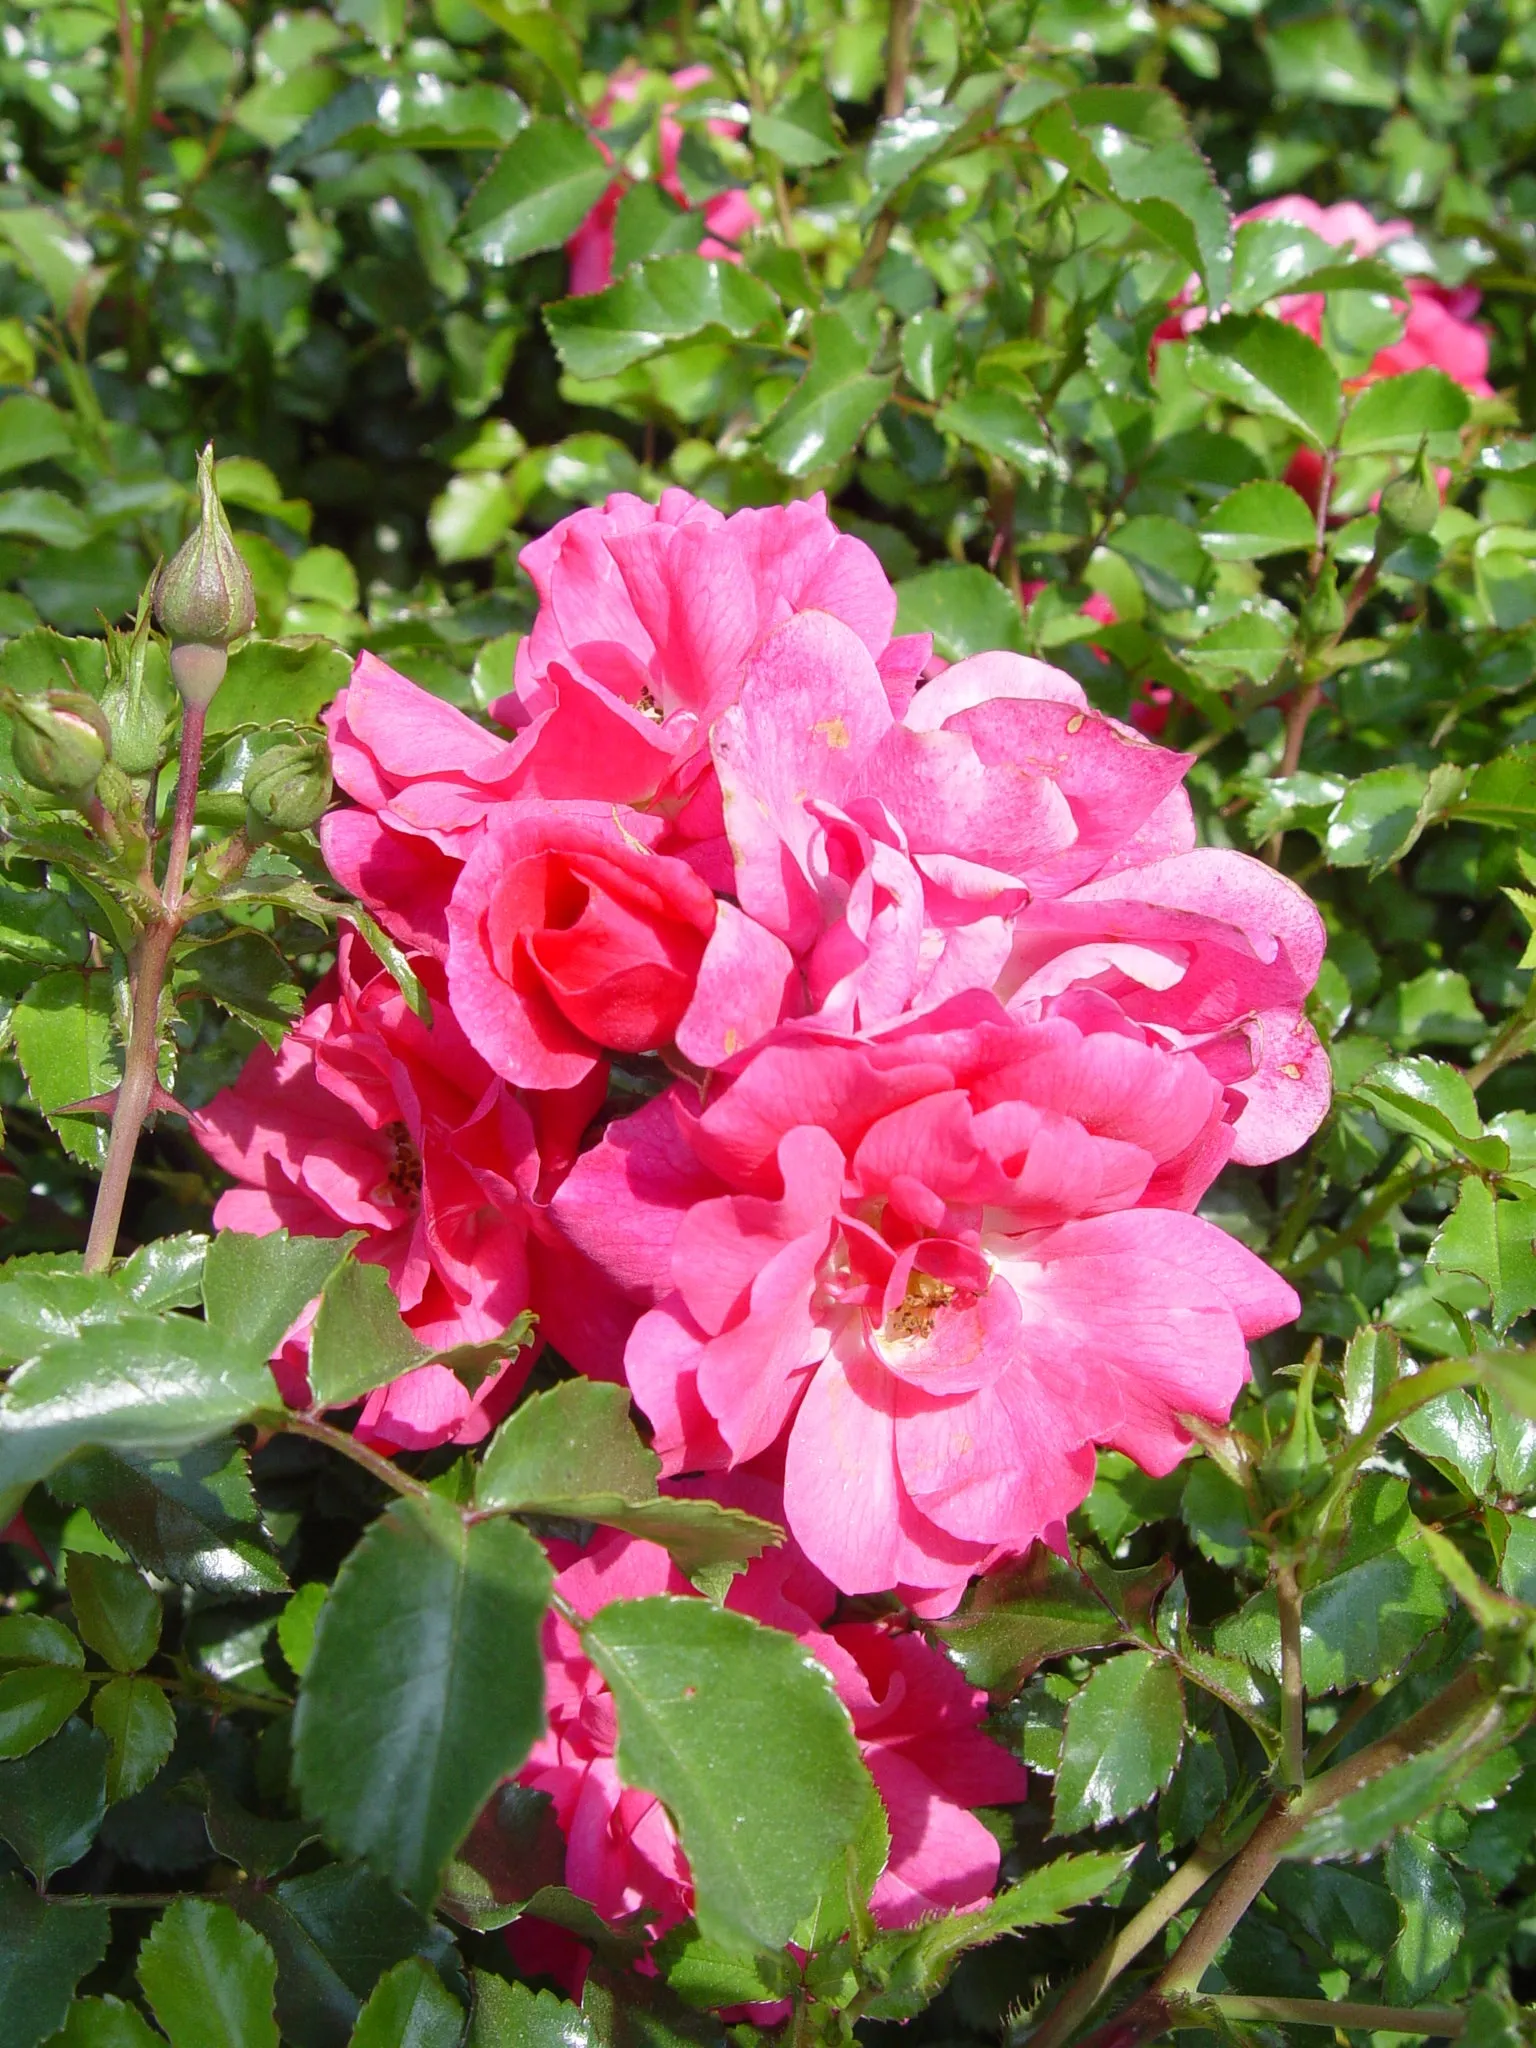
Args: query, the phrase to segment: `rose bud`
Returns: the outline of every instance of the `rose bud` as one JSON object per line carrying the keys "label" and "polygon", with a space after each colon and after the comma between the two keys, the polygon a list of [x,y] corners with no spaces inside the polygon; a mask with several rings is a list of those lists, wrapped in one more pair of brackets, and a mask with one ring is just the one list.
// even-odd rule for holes
{"label": "rose bud", "polygon": [[242,786],[247,805],[246,832],[253,840],[277,832],[304,830],[316,824],[331,803],[332,785],[328,749],[323,736],[281,742],[263,752],[248,769]]}
{"label": "rose bud", "polygon": [[1426,536],[1431,533],[1442,509],[1442,502],[1437,479],[1428,462],[1426,449],[1422,445],[1413,467],[1396,478],[1383,489],[1379,502],[1381,537],[1391,546],[1401,539]]}
{"label": "rose bud", "polygon": [[227,646],[250,631],[255,621],[255,597],[250,574],[237,548],[217,491],[211,443],[199,458],[198,477],[201,511],[199,527],[160,574],[154,593],[155,618],[173,642],[170,660],[172,674],[185,705],[206,707],[222,681],[227,667]]}
{"label": "rose bud", "polygon": [[45,792],[79,802],[88,798],[110,756],[111,736],[107,720],[96,700],[81,690],[56,690],[33,696],[11,696],[7,705],[13,725],[12,749],[16,767],[28,783]]}

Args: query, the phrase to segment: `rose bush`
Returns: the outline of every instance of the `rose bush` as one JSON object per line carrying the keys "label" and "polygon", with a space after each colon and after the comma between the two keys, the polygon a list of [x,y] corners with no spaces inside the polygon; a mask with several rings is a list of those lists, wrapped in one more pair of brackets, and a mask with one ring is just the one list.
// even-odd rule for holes
{"label": "rose bush", "polygon": [[7,203],[0,209],[0,1217],[0,2048],[741,2048],[748,2043],[1133,2048],[1176,2032],[1515,2042],[1530,2032],[1536,1509],[1534,550],[1528,38],[1501,12],[806,0],[796,9],[376,0],[334,8],[0,5]]}

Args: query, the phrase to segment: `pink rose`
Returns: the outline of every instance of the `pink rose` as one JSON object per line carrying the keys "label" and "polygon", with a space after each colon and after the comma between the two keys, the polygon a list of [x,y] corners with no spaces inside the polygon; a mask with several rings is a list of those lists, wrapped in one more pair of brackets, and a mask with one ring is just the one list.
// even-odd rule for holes
{"label": "pink rose", "polygon": [[[886,1811],[892,1849],[871,1901],[876,1924],[897,1929],[933,1913],[982,1906],[997,1884],[998,1841],[970,1811],[975,1805],[1015,1803],[1027,1794],[1027,1775],[1019,1763],[980,1731],[987,1702],[944,1656],[897,1622],[828,1624],[836,1594],[790,1542],[766,1554],[732,1581],[725,1605],[796,1636],[831,1673]],[[616,1723],[613,1701],[571,1626],[553,1611],[544,1624],[549,1727],[519,1774],[519,1783],[548,1793],[566,1843],[565,1884],[611,1922],[639,1916],[659,1935],[692,1913],[693,1899],[689,1869],[668,1816],[652,1794],[623,1785],[614,1762]],[[556,1588],[575,1613],[587,1619],[613,1600],[694,1593],[660,1547],[616,1534],[600,1540],[558,1574]],[[743,1475],[710,1484],[709,1493],[782,1523],[780,1490],[765,1480]]]}
{"label": "pink rose", "polygon": [[712,734],[739,909],[717,925],[678,1044],[697,1065],[716,1066],[784,1019],[807,1014],[834,1028],[872,1028],[966,988],[992,988],[1022,1015],[1077,981],[1111,994],[1125,1014],[1185,1043],[1243,1098],[1233,1157],[1257,1164],[1294,1149],[1322,1119],[1329,1097],[1327,1061],[1301,1011],[1323,955],[1322,921],[1297,886],[1245,855],[1194,849],[1192,814],[1180,783],[1189,761],[1092,710],[1080,686],[1064,672],[1008,652],[974,656],[926,684],[898,719],[865,648],[836,619],[810,614],[778,627],[753,655],[737,700],[717,718]]}
{"label": "pink rose", "polygon": [[[235,1084],[218,1095],[196,1121],[197,1135],[213,1159],[239,1183],[219,1198],[215,1227],[259,1235],[282,1228],[313,1237],[364,1231],[358,1257],[385,1266],[407,1322],[425,1344],[440,1345],[494,1338],[530,1304],[527,1234],[539,1162],[529,1115],[472,1049],[453,1017],[441,968],[426,959],[415,964],[434,1008],[430,1031],[409,1009],[395,984],[355,934],[343,928],[337,963],[278,1052],[258,1047]],[[505,1410],[527,1375],[526,1351],[471,1395],[447,1368],[430,1364],[369,1395],[358,1428],[359,1437],[391,1449],[478,1441]],[[285,1398],[300,1406],[308,1401],[302,1335],[279,1356]],[[589,1100],[577,1113],[584,1125],[597,1105]]]}
{"label": "pink rose", "polygon": [[464,869],[449,904],[449,992],[456,1019],[496,1073],[529,1087],[559,1089],[577,1086],[598,1066],[604,1048],[635,1055],[669,1045],[688,1006],[716,914],[714,894],[685,862],[650,850],[662,828],[659,820],[612,806],[529,802],[507,807],[495,818]]}
{"label": "pink rose", "polygon": [[[1042,1003],[1040,1021],[1021,1022],[979,990],[862,1038],[788,1026],[714,1076],[702,1098],[680,1087],[610,1127],[553,1197],[552,1218],[637,1313],[622,1362],[668,1471],[746,1464],[784,1440],[786,1513],[805,1554],[846,1593],[898,1589],[942,1612],[971,1573],[1055,1530],[1092,1485],[1095,1444],[1115,1446],[1155,1473],[1169,1470],[1189,1444],[1183,1414],[1224,1420],[1248,1370],[1245,1344],[1298,1312],[1293,1291],[1220,1230],[1188,1213],[1230,1153],[1235,1102],[1195,1055],[1171,1050],[1091,988]],[[615,1362],[600,1353],[573,1361],[609,1375]]]}
{"label": "pink rose", "polygon": [[[612,283],[616,217],[628,180],[617,177],[566,245],[570,265],[568,291],[572,297],[599,292]],[[716,194],[703,204],[705,232],[697,253],[710,258],[739,262],[741,257],[734,245],[760,223],[758,211],[744,191],[735,189]],[[658,121],[659,156],[657,185],[687,211],[692,205],[678,177],[678,163],[684,132],[674,113],[677,102],[671,99],[663,104]],[[616,111],[633,103],[640,93],[641,79],[636,73],[615,73],[592,115],[593,128],[609,127]],[[672,74],[671,83],[683,94],[709,83],[713,75],[707,65],[689,66]],[[743,131],[739,122],[714,117],[706,125],[711,134],[733,139]],[[611,153],[599,137],[593,137],[611,162]]]}

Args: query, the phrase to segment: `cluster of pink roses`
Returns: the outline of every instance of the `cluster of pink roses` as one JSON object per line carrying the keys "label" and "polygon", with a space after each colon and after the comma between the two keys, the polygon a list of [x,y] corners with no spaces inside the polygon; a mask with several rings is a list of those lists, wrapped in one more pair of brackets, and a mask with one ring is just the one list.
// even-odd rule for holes
{"label": "cluster of pink roses", "polygon": [[[207,1149],[241,1182],[219,1204],[221,1227],[363,1236],[423,1337],[486,1340],[531,1305],[545,1339],[578,1371],[629,1384],[671,1481],[753,1488],[794,1546],[738,1579],[733,1603],[803,1637],[835,1676],[886,1801],[895,1847],[876,1905],[889,1921],[984,1895],[997,1863],[966,1807],[1017,1793],[1017,1772],[974,1732],[981,1703],[919,1639],[887,1625],[829,1623],[836,1594],[899,1593],[923,1614],[950,1610],[970,1575],[1061,1531],[1108,1444],[1161,1473],[1189,1446],[1184,1417],[1225,1418],[1247,1372],[1246,1343],[1294,1316],[1296,1297],[1261,1261],[1193,1211],[1226,1161],[1274,1161],[1312,1132],[1328,1104],[1328,1061],[1301,1012],[1323,953],[1321,920],[1294,884],[1244,855],[1196,847],[1181,757],[1095,711],[1069,675],[1011,653],[975,656],[926,681],[928,638],[895,635],[896,596],[871,552],[832,524],[821,499],[733,515],[674,490],[579,512],[523,551],[540,607],[490,731],[364,654],[329,716],[336,778],[350,800],[321,826],[329,868],[406,951],[431,1009],[426,1024],[356,935],[279,1053],[261,1052],[200,1120]],[[570,1843],[572,1883],[603,1908],[681,1915],[687,1879],[664,1815],[615,1778],[611,1705],[563,1622],[549,1623],[552,1723],[527,1778],[551,1792]],[[427,1365],[369,1398],[357,1432],[388,1449],[482,1437],[522,1384],[520,1361],[469,1395],[447,1368]],[[617,1538],[567,1568],[572,1606],[675,1584],[663,1553]],[[303,1398],[303,1330],[278,1361],[291,1398]]]}

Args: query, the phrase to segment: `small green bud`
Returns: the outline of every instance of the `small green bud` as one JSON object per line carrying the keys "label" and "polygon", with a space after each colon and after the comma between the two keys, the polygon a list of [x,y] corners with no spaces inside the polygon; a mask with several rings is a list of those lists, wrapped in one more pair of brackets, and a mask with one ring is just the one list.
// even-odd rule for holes
{"label": "small green bud", "polygon": [[1277,1503],[1313,1497],[1327,1480],[1327,1454],[1314,1413],[1313,1394],[1320,1354],[1314,1350],[1302,1368],[1291,1425],[1285,1437],[1271,1447],[1259,1466],[1259,1476],[1267,1492]]}
{"label": "small green bud", "polygon": [[1426,536],[1432,532],[1442,508],[1438,480],[1428,462],[1426,447],[1421,445],[1415,464],[1384,487],[1379,500],[1380,538],[1386,551],[1403,539]]}
{"label": "small green bud", "polygon": [[1345,623],[1345,606],[1338,587],[1336,568],[1332,560],[1325,560],[1316,585],[1303,604],[1300,615],[1304,636],[1309,643],[1320,643],[1331,639],[1341,631]]}
{"label": "small green bud", "polygon": [[145,672],[150,643],[150,592],[144,593],[132,634],[108,629],[108,672],[110,679],[100,701],[111,725],[113,762],[129,777],[150,775],[160,764],[163,757],[162,737],[165,720],[148,687]]}
{"label": "small green bud", "polygon": [[79,690],[56,690],[36,695],[11,697],[7,706],[13,722],[13,756],[17,769],[30,785],[54,795],[80,802],[88,798],[109,758],[111,739],[109,723],[95,699]]}
{"label": "small green bud", "polygon": [[172,641],[171,670],[185,704],[206,706],[224,678],[228,645],[250,631],[255,621],[255,597],[250,575],[240,555],[219,498],[211,443],[199,458],[198,477],[201,511],[199,527],[160,574],[155,591],[155,617]]}
{"label": "small green bud", "polygon": [[307,829],[317,823],[331,802],[332,782],[327,744],[322,735],[281,742],[261,753],[247,772],[242,785],[247,807],[246,830],[249,838],[260,838],[278,832]]}

